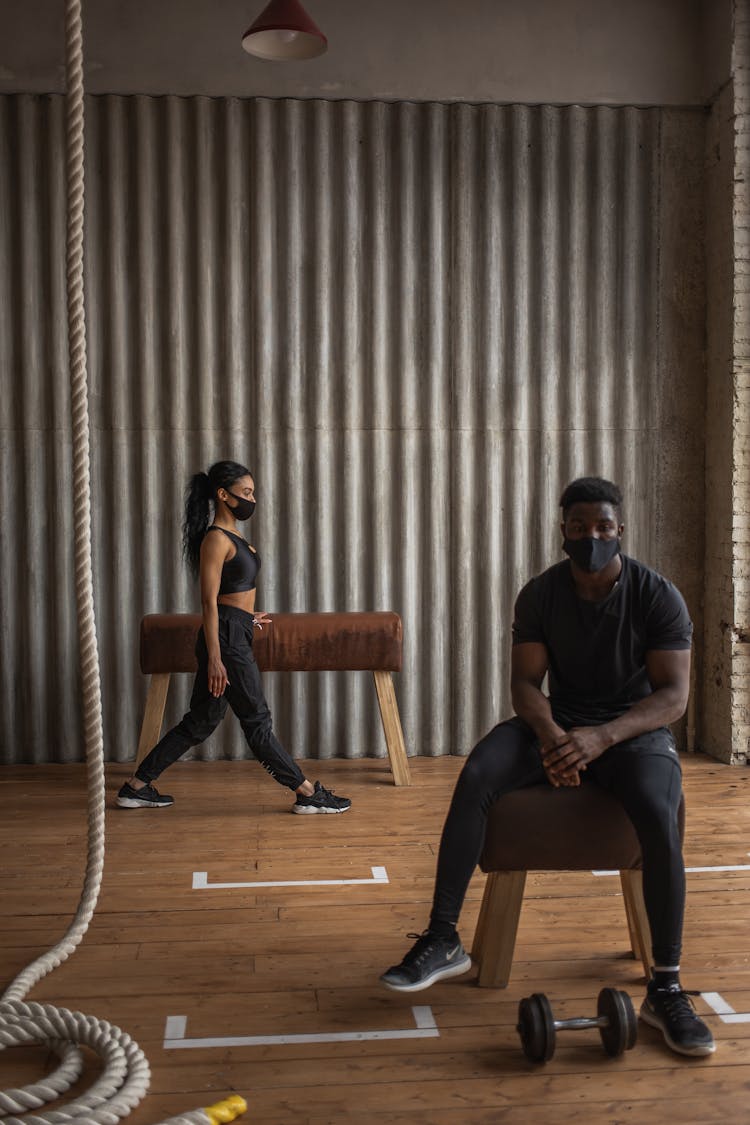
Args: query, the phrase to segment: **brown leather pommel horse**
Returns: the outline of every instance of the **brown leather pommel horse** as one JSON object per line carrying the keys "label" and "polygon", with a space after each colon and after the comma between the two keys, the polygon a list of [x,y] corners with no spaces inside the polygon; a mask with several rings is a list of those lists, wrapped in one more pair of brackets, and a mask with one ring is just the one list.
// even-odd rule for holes
{"label": "brown leather pommel horse", "polygon": [[[506,794],[491,805],[480,868],[488,874],[471,953],[479,968],[478,981],[479,987],[504,988],[509,982],[527,873],[531,871],[577,871],[610,870],[619,872],[631,947],[634,957],[641,961],[647,980],[650,974],[651,934],[643,896],[641,849],[635,830],[619,801],[595,783],[584,783],[579,787],[555,789],[548,785],[537,785]],[[683,798],[678,814],[680,834],[684,840],[685,806]]]}
{"label": "brown leather pommel horse", "polygon": [[[392,675],[402,668],[402,621],[395,612],[341,612],[337,613],[275,613],[262,629],[254,630],[253,651],[260,671],[371,671],[373,675],[394,782],[398,786],[410,786],[410,773]],[[140,662],[142,673],[151,676],[137,752],[136,766],[159,740],[170,680],[173,673],[197,671],[194,644],[203,619],[197,614],[149,614],[142,619],[140,637]]]}

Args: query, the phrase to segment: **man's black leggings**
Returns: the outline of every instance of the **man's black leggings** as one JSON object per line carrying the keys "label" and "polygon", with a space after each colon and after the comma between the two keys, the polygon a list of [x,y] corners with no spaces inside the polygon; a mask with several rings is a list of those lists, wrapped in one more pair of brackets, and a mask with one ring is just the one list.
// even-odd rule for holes
{"label": "man's black leggings", "polygon": [[196,645],[198,667],[188,711],[179,724],[167,733],[138,767],[135,777],[149,784],[190,748],[206,740],[220,723],[229,705],[238,718],[250,750],[275,780],[295,791],[305,780],[303,773],[277,740],[272,728],[271,714],[263,693],[259,671],[252,651],[253,615],[232,606],[219,605],[219,639],[222,659],[229,681],[223,695],[219,699],[210,693],[208,685],[208,655],[203,629],[199,633]]}
{"label": "man's black leggings", "polygon": [[[597,782],[620,800],[635,828],[642,849],[644,898],[652,934],[654,965],[667,966],[679,965],[685,897],[685,878],[678,819],[681,796],[681,771],[673,737],[666,727],[612,746],[588,766],[581,776],[582,784]],[[480,856],[484,842],[488,810],[493,802],[510,791],[546,782],[536,737],[528,726],[516,717],[495,727],[472,751],[457,782],[440,843],[431,925],[457,922],[468,885]]]}

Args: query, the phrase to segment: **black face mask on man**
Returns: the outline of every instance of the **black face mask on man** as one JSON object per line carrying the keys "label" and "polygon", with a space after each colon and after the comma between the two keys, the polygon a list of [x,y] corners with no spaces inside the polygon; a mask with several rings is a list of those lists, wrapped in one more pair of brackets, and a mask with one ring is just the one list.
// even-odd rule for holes
{"label": "black face mask on man", "polygon": [[244,521],[250,518],[253,514],[256,506],[255,501],[251,501],[237,495],[227,489],[227,494],[237,501],[236,506],[231,508],[227,505],[233,517],[237,520]]}
{"label": "black face mask on man", "polygon": [[602,539],[590,537],[584,537],[579,539],[572,539],[565,538],[563,542],[563,550],[580,569],[589,573],[596,573],[600,571],[614,558],[620,553],[620,539]]}

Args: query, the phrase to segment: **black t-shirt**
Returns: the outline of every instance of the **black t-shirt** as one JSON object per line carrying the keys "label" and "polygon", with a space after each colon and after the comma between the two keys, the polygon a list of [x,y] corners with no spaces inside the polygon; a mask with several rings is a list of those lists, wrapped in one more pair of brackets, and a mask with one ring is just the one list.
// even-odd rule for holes
{"label": "black t-shirt", "polygon": [[555,721],[563,727],[601,724],[622,714],[634,703],[652,693],[646,672],[645,655],[650,650],[683,650],[691,648],[692,625],[684,599],[675,586],[657,572],[623,554],[621,575],[609,595],[599,603],[582,600],[576,593],[569,560],[561,562],[530,581],[517,596],[513,626],[513,644],[533,642],[545,644],[549,657],[549,695]]}

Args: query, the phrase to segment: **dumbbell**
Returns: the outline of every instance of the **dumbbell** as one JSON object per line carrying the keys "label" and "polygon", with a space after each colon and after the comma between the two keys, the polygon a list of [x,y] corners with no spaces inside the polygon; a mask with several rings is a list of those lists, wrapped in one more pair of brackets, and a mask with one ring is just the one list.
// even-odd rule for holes
{"label": "dumbbell", "polygon": [[608,1055],[616,1058],[634,1046],[637,1038],[637,1022],[633,1005],[627,993],[613,988],[604,988],[599,992],[596,1017],[555,1020],[547,996],[537,992],[519,1002],[517,1030],[520,1036],[524,1053],[531,1062],[542,1063],[552,1058],[555,1049],[557,1032],[568,1030],[582,1030],[595,1028],[599,1030],[603,1046]]}

